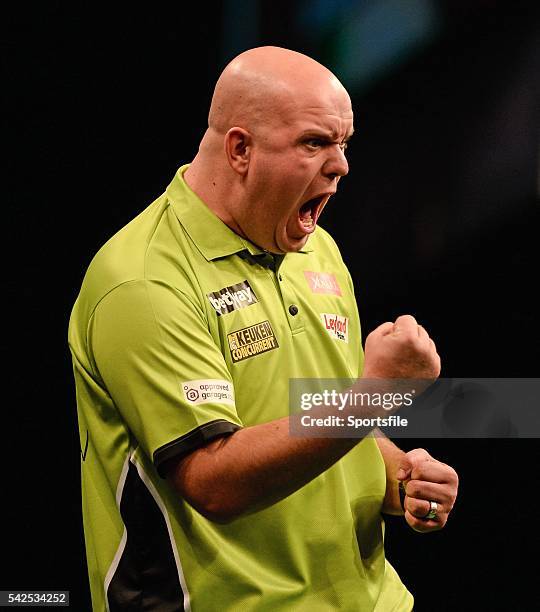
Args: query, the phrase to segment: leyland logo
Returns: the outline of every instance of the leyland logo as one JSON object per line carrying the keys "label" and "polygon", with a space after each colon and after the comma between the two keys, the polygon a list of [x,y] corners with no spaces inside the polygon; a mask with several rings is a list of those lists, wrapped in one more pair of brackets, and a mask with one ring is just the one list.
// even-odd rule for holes
{"label": "leyland logo", "polygon": [[321,313],[321,319],[329,335],[335,339],[348,343],[348,327],[349,321],[348,317],[335,314]]}
{"label": "leyland logo", "polygon": [[232,312],[232,311],[246,307],[258,302],[256,295],[250,286],[247,280],[224,288],[217,291],[207,294],[208,299],[218,315],[219,316]]}

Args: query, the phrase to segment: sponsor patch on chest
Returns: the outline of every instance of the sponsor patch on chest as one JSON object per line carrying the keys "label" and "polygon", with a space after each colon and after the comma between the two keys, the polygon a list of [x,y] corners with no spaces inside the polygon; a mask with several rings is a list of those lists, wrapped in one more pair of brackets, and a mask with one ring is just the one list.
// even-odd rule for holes
{"label": "sponsor patch on chest", "polygon": [[349,320],[347,316],[342,316],[337,314],[321,313],[320,315],[323,324],[328,334],[335,339],[348,343]]}
{"label": "sponsor patch on chest", "polygon": [[233,311],[249,306],[258,302],[257,297],[247,280],[241,282],[218,290],[207,294],[209,301],[219,316],[224,315]]}
{"label": "sponsor patch on chest", "polygon": [[339,296],[343,296],[340,287],[334,274],[328,273],[308,271],[304,271],[304,275],[312,292],[318,294],[329,294]]}
{"label": "sponsor patch on chest", "polygon": [[227,338],[232,360],[234,363],[275,349],[279,347],[276,337],[269,321],[264,321],[248,327],[229,333]]}

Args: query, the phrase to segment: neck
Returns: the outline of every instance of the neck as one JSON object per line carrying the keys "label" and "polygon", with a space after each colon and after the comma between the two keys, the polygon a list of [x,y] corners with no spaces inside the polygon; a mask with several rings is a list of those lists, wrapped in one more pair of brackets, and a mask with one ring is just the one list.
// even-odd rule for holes
{"label": "neck", "polygon": [[208,207],[219,218],[236,233],[243,237],[246,237],[234,219],[234,206],[240,201],[241,195],[238,191],[238,185],[232,181],[227,170],[220,167],[220,160],[210,161],[204,159],[200,151],[183,175],[185,182],[190,188]]}

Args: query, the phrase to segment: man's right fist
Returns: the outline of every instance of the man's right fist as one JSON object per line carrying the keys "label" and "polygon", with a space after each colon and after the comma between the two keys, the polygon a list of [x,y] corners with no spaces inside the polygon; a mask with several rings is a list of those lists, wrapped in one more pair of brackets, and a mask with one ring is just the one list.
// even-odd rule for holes
{"label": "man's right fist", "polygon": [[388,322],[381,325],[368,335],[365,345],[365,356],[363,378],[435,379],[440,375],[441,362],[434,343],[429,336],[426,330],[410,315],[402,315],[396,319],[395,323]]}

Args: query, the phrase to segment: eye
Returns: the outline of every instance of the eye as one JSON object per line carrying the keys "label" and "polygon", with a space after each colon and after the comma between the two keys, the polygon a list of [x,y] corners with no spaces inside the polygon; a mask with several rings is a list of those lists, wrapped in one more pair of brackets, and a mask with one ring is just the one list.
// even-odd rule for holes
{"label": "eye", "polygon": [[318,138],[309,138],[304,141],[305,145],[313,149],[319,148],[325,145],[327,143],[323,140]]}
{"label": "eye", "polygon": [[316,150],[324,147],[331,146],[337,144],[343,152],[347,149],[348,145],[348,141],[345,141],[338,143],[321,138],[312,137],[304,140],[303,143],[305,146],[312,150]]}

